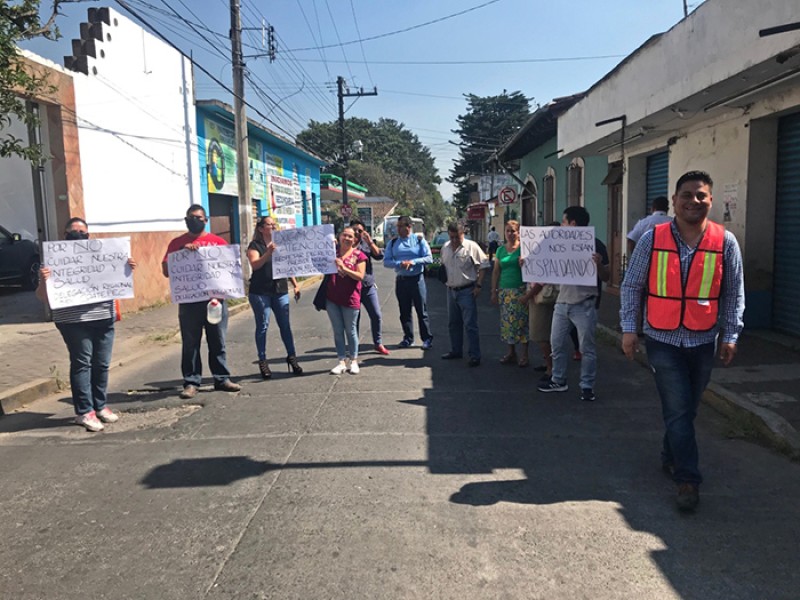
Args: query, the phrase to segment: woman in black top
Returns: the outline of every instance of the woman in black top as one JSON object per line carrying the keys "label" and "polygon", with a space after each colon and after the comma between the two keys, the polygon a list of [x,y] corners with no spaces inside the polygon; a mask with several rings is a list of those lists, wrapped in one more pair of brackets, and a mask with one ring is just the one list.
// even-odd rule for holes
{"label": "woman in black top", "polygon": [[248,245],[247,254],[253,273],[250,282],[249,301],[254,313],[256,325],[255,340],[261,374],[264,379],[269,379],[272,375],[266,357],[266,342],[270,311],[274,313],[287,354],[286,362],[290,371],[296,375],[302,374],[303,370],[297,362],[293,336],[290,328],[288,282],[293,285],[295,301],[299,299],[300,293],[295,278],[272,279],[272,257],[275,247],[272,237],[272,232],[276,225],[272,217],[266,216],[259,219],[253,241]]}

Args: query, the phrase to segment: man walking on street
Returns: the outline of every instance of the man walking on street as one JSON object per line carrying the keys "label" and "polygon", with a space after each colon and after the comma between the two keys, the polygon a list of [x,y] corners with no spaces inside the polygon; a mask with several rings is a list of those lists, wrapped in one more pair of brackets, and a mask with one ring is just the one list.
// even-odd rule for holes
{"label": "man walking on street", "polygon": [[463,341],[465,328],[467,333],[469,362],[470,367],[480,366],[481,356],[478,323],[478,315],[476,299],[480,293],[485,274],[491,265],[487,256],[476,242],[465,240],[463,224],[453,223],[448,226],[449,241],[441,249],[441,261],[447,272],[447,288],[449,327],[451,350],[440,358],[447,360],[463,357]]}
{"label": "man walking on street", "polygon": [[735,356],[737,339],[743,327],[744,291],[742,258],[736,238],[720,225],[707,219],[712,203],[712,180],[706,172],[690,171],[679,178],[673,198],[674,221],[658,225],[644,233],[633,252],[622,287],[620,318],[623,335],[623,351],[630,360],[638,350],[637,319],[645,293],[644,330],[647,355],[660,397],[666,431],[661,456],[663,470],[671,475],[678,486],[677,505],[681,511],[694,511],[699,501],[700,472],[694,421],[701,396],[710,378],[715,352],[715,342],[720,334],[719,356],[727,367]]}
{"label": "man walking on street", "polygon": [[413,234],[411,217],[401,216],[397,222],[398,237],[388,242],[384,254],[384,266],[396,270],[396,287],[395,291],[399,306],[401,324],[403,331],[403,339],[399,344],[399,348],[408,348],[414,345],[414,336],[411,310],[413,306],[418,318],[418,324],[422,341],[422,349],[431,349],[433,337],[431,333],[427,305],[427,292],[424,277],[424,265],[432,263],[432,255],[430,247],[423,237]]}
{"label": "man walking on street", "polygon": [[627,241],[628,255],[630,256],[636,244],[644,233],[655,226],[659,224],[671,221],[671,217],[668,216],[669,204],[667,197],[663,196],[658,196],[653,201],[652,210],[651,214],[639,220],[631,231],[627,235]]}
{"label": "man walking on street", "polygon": [[[209,355],[209,366],[213,376],[215,389],[228,392],[236,392],[240,390],[240,386],[230,380],[230,373],[226,364],[226,355],[225,340],[228,316],[227,304],[224,299],[219,299],[222,306],[222,320],[215,325],[207,321],[207,301],[184,303],[179,305],[179,322],[182,341],[182,357],[181,366],[183,378],[183,390],[179,396],[183,399],[191,399],[196,395],[202,380],[202,362],[200,356],[200,348],[203,330],[205,329]],[[225,240],[211,233],[205,231],[207,220],[205,209],[200,205],[190,205],[186,213],[185,221],[188,232],[172,240],[162,261],[162,274],[169,278],[168,263],[169,254],[185,249],[195,251],[202,246],[228,245]]]}
{"label": "man walking on street", "polygon": [[[598,299],[602,289],[602,282],[608,281],[610,274],[608,254],[605,245],[595,237],[595,251],[592,257],[597,269],[597,286],[559,285],[559,292],[554,309],[551,332],[552,361],[553,365],[551,378],[542,381],[537,388],[540,392],[564,392],[568,390],[567,381],[567,372],[570,332],[573,326],[577,330],[580,351],[582,355],[580,380],[581,392],[580,399],[586,401],[596,400],[594,390],[597,366],[595,339]],[[589,226],[590,215],[583,206],[570,206],[563,212],[562,227]]]}
{"label": "man walking on street", "polygon": [[[356,247],[367,256],[365,277],[362,281],[361,296],[361,305],[366,309],[370,319],[374,348],[379,354],[388,356],[389,352],[382,343],[382,315],[378,291],[373,272],[373,260],[383,260],[384,256],[382,251],[374,242],[369,234],[365,229],[365,224],[359,219],[351,219],[350,224],[356,237]],[[360,311],[357,323],[360,327]]]}

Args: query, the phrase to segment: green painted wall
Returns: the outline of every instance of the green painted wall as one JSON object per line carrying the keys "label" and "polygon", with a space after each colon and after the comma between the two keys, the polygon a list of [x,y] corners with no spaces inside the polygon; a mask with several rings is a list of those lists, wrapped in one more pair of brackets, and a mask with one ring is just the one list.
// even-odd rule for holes
{"label": "green painted wall", "polygon": [[[567,206],[567,168],[573,159],[553,155],[546,158],[557,151],[555,136],[521,159],[519,176],[524,180],[528,174],[534,177],[538,188],[540,208],[542,204],[544,187],[543,180],[549,167],[555,171],[556,206],[555,211],[556,219],[560,221],[563,211]],[[608,245],[608,189],[601,183],[609,170],[606,156],[584,157],[584,204],[591,217],[590,224],[595,227],[597,237]]]}

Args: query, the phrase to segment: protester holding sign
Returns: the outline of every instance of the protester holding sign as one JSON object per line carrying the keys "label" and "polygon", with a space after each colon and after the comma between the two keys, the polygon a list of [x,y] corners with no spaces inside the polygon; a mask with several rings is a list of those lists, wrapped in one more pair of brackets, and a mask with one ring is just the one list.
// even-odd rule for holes
{"label": "protester holding sign", "polygon": [[[114,300],[108,299],[103,301],[52,309],[53,320],[64,340],[70,355],[70,382],[73,405],[76,414],[75,423],[92,432],[104,430],[104,423],[114,423],[120,418],[107,405],[108,376],[114,337],[115,309]],[[88,225],[83,219],[75,217],[68,221],[65,230],[65,240],[85,240],[89,238]],[[36,291],[37,298],[48,304],[48,280],[51,276],[51,268],[46,266],[40,269],[40,284]],[[136,268],[136,262],[128,256],[126,263],[132,269]]]}
{"label": "protester holding sign", "polygon": [[287,354],[286,362],[290,371],[300,376],[304,371],[297,361],[293,335],[291,330],[289,317],[290,305],[287,283],[291,283],[295,300],[299,300],[300,292],[295,277],[274,279],[272,258],[276,247],[272,237],[273,230],[277,227],[274,219],[269,216],[259,218],[254,238],[248,247],[247,254],[253,272],[249,290],[249,301],[255,317],[255,341],[260,373],[265,380],[272,376],[266,357],[266,344],[270,313],[274,313]]}
{"label": "protester holding sign", "polygon": [[[326,286],[326,311],[329,317],[333,331],[338,363],[331,371],[332,374],[340,375],[349,369],[350,374],[358,374],[360,370],[357,362],[358,350],[357,318],[360,311],[362,281],[366,271],[366,255],[357,249],[355,233],[352,227],[345,227],[340,234],[336,261],[337,273],[329,276]],[[349,368],[345,361],[349,353],[351,360]]]}
{"label": "protester holding sign", "polygon": [[[183,390],[179,396],[183,399],[191,399],[196,395],[202,380],[202,362],[200,356],[200,346],[204,328],[209,352],[209,365],[213,376],[215,389],[228,392],[236,392],[241,389],[239,385],[231,381],[226,361],[225,339],[228,313],[225,299],[219,299],[222,309],[222,319],[217,323],[210,323],[207,318],[207,300],[179,304],[179,320],[182,343],[182,360]],[[172,240],[162,261],[162,271],[165,277],[169,277],[168,256],[182,250],[197,251],[199,247],[228,245],[225,240],[211,233],[205,231],[207,220],[205,209],[200,205],[194,204],[187,209],[185,220],[188,232]]]}
{"label": "protester holding sign", "polygon": [[[564,392],[568,390],[566,379],[568,352],[568,340],[572,324],[577,329],[582,355],[580,384],[582,401],[595,401],[594,387],[597,367],[595,343],[595,333],[597,322],[597,300],[603,281],[608,281],[610,274],[608,254],[604,245],[598,240],[594,238],[595,252],[591,255],[596,269],[596,285],[583,285],[565,284],[560,286],[558,298],[555,305],[551,334],[552,358],[552,375],[548,381],[544,381],[537,387],[540,392]],[[590,215],[583,206],[570,206],[563,212],[562,229],[574,227],[585,227],[589,225]],[[562,232],[561,238],[566,238],[568,232]]]}
{"label": "protester holding sign", "polygon": [[[529,317],[527,302],[520,302],[520,298],[526,293],[526,286],[523,282],[520,261],[519,221],[509,220],[505,227],[506,243],[497,249],[493,268],[491,302],[500,306],[500,333],[502,341],[508,345],[508,352],[499,360],[503,364],[517,364],[521,367],[527,367],[529,363],[528,350]],[[520,344],[521,353],[518,358],[515,344]]]}

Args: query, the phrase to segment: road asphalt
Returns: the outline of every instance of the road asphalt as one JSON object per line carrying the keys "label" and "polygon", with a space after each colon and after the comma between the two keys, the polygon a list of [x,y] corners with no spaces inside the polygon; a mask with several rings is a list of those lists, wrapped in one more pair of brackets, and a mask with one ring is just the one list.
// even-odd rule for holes
{"label": "road asphalt", "polygon": [[328,316],[313,310],[310,289],[292,309],[292,323],[304,376],[288,374],[277,328],[270,327],[268,349],[275,377],[262,382],[255,361],[252,315],[247,310],[231,318],[228,337],[229,364],[243,392],[228,395],[206,386],[190,403],[179,399],[179,342],[156,343],[112,371],[111,403],[123,418],[97,435],[70,424],[72,410],[67,393],[56,393],[0,418],[0,512],[0,599],[133,598],[137,599],[450,598],[697,598],[710,599],[797,598],[800,580],[796,548],[800,533],[798,465],[784,455],[742,439],[741,425],[703,404],[697,424],[704,480],[698,512],[687,516],[676,511],[673,485],[658,468],[662,426],[654,384],[646,367],[626,361],[614,344],[599,344],[598,402],[580,402],[577,388],[578,362],[570,365],[569,392],[545,395],[534,391],[539,373],[497,362],[502,353],[496,309],[481,297],[480,321],[483,362],[480,367],[439,359],[449,349],[444,289],[437,281],[428,281],[434,349],[396,349],[401,337],[390,272],[378,273],[389,357],[374,354],[365,315],[360,375],[329,375],[335,360]]}

